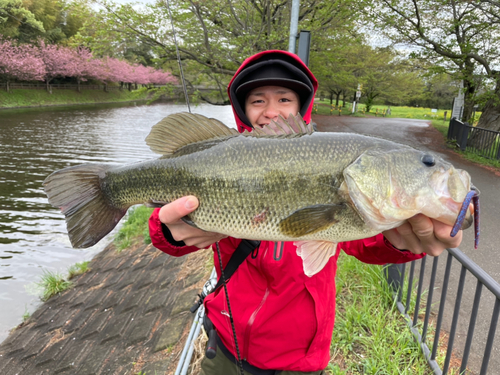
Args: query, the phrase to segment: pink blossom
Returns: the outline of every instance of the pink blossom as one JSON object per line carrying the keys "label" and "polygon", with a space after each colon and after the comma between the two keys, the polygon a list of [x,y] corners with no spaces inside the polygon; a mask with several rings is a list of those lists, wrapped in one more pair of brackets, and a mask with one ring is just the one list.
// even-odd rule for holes
{"label": "pink blossom", "polygon": [[94,58],[90,50],[85,48],[73,49],[67,47],[47,44],[40,40],[38,48],[32,45],[24,44],[17,46],[8,40],[0,40],[0,75],[7,78],[27,81],[34,80],[44,80],[48,83],[56,77],[75,77],[79,82],[91,79],[106,82],[116,82],[133,83],[142,85],[176,83],[176,79],[171,73],[138,64],[132,64],[126,61],[112,58],[98,59]]}
{"label": "pink blossom", "polygon": [[23,81],[42,80],[44,79],[45,71],[45,65],[43,61],[39,56],[38,49],[32,45],[24,44],[17,46],[8,40],[0,40],[0,75],[5,77],[7,80],[11,79],[15,79]]}

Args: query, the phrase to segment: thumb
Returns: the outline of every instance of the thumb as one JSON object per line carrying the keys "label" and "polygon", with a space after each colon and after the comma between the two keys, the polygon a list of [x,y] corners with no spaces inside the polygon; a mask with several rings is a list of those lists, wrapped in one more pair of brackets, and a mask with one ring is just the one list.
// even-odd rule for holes
{"label": "thumb", "polygon": [[161,222],[167,225],[174,223],[178,221],[183,217],[187,215],[193,211],[198,207],[199,203],[198,199],[194,196],[185,196],[174,201],[162,207],[159,212],[159,218]]}

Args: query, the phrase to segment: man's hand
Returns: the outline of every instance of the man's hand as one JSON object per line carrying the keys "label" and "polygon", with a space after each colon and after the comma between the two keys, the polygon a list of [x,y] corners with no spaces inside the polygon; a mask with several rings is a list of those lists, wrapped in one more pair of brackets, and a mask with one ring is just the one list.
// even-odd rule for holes
{"label": "man's hand", "polygon": [[186,224],[186,223],[180,219],[192,212],[198,207],[199,203],[198,199],[193,196],[186,196],[172,202],[162,207],[159,212],[159,220],[168,227],[175,241],[183,241],[186,245],[200,248],[204,248],[228,236],[217,233],[204,231]]}
{"label": "man's hand", "polygon": [[451,237],[450,233],[453,227],[432,219],[422,214],[418,214],[399,227],[382,232],[386,239],[396,248],[408,250],[416,254],[426,253],[432,256],[438,256],[447,248],[451,248],[458,247],[462,240],[462,231],[459,231],[455,237]]}

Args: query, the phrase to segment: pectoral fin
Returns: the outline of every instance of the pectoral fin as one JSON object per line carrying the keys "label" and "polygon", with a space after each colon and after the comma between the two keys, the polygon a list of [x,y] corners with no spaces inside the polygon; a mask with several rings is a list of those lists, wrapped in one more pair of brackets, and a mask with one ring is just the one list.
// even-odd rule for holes
{"label": "pectoral fin", "polygon": [[160,208],[167,204],[168,204],[168,202],[160,201],[152,199],[149,201],[144,203],[146,207],[155,208]]}
{"label": "pectoral fin", "polygon": [[343,209],[345,205],[337,205],[331,204],[329,205],[315,205],[303,208],[296,211],[286,218],[281,221],[279,225],[282,233],[294,237],[300,237],[309,234],[315,233],[329,227],[337,222],[336,216],[339,211]]}
{"label": "pectoral fin", "polygon": [[293,243],[297,248],[297,255],[301,257],[303,261],[303,268],[306,275],[310,277],[322,270],[330,258],[336,254],[337,244],[338,243],[322,241],[298,241]]}

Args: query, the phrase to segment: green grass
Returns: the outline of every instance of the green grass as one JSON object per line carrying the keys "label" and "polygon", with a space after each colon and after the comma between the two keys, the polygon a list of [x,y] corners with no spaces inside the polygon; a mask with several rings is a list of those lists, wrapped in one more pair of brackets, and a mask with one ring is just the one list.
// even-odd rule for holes
{"label": "green grass", "polygon": [[25,311],[22,316],[23,322],[23,323],[27,321],[28,321],[31,316],[31,314],[28,310],[27,306],[25,306]]}
{"label": "green grass", "polygon": [[64,276],[58,273],[45,270],[42,275],[40,281],[36,284],[43,289],[41,300],[46,301],[53,296],[58,294],[72,287],[73,283],[65,279]]}
{"label": "green grass", "polygon": [[339,109],[340,111],[340,115],[344,116],[347,115],[352,115],[350,104],[345,107],[332,105],[326,99],[322,101],[315,101],[312,113],[314,114],[339,116]]}
{"label": "green grass", "polygon": [[106,92],[99,90],[88,90],[82,89],[80,93],[75,90],[61,89],[54,89],[51,94],[44,90],[19,89],[15,89],[8,92],[4,90],[0,90],[0,108],[6,108],[61,105],[88,104],[114,102],[123,102],[137,100],[146,100],[148,94],[146,90],[141,90],[131,91],[125,90],[121,91],[117,90]]}
{"label": "green grass", "polygon": [[[45,270],[44,271],[39,282],[35,284],[41,289],[41,297],[40,297],[43,301],[47,301],[49,299],[53,296],[58,294],[72,287],[73,283],[71,279],[78,275],[81,275],[89,270],[89,261],[84,261],[73,265],[68,268],[68,276],[65,278],[62,274]],[[29,314],[26,311],[25,315],[28,314],[27,318],[29,318]],[[23,314],[23,320],[25,317]]]}
{"label": "green grass", "polygon": [[90,262],[89,261],[85,261],[83,262],[77,263],[69,267],[68,272],[68,280],[70,280],[76,276],[80,275],[88,271],[89,267],[88,266]]}
{"label": "green grass", "polygon": [[[444,115],[446,111],[446,121],[450,120],[451,110],[438,109],[436,113],[430,108],[399,106],[390,106],[391,114],[387,115],[386,113],[389,106],[387,105],[373,105],[368,114],[366,111],[366,107],[363,103],[359,103],[357,108],[357,112],[353,115],[362,116],[383,116],[393,118],[406,118],[430,120],[444,120]],[[329,102],[329,100],[325,100],[321,101],[315,101],[315,107],[313,110],[313,114],[329,115],[338,115],[338,106],[333,105],[334,110],[332,112],[332,107]],[[342,115],[352,115],[352,103],[348,103],[345,108],[342,108]],[[477,122],[481,113],[476,111],[475,118]]]}
{"label": "green grass", "polygon": [[457,148],[456,151],[466,159],[473,162],[491,167],[500,169],[500,161],[486,158],[474,153],[467,151],[462,151]]}
{"label": "green grass", "polygon": [[[466,159],[475,163],[487,166],[500,169],[500,161],[483,157],[475,153],[468,151],[461,151],[456,145],[455,141],[446,140],[449,125],[448,121],[433,120],[431,123],[434,128],[435,128],[443,135],[444,139],[448,146],[461,155]],[[495,144],[491,147],[497,147]]]}
{"label": "green grass", "polygon": [[143,238],[145,244],[151,243],[147,222],[153,210],[154,209],[144,206],[139,206],[129,209],[126,220],[115,236],[114,242],[118,250],[120,251],[130,246],[140,238]]}
{"label": "green grass", "polygon": [[[330,374],[340,375],[347,374],[426,374],[433,374],[428,365],[404,318],[399,312],[395,306],[391,291],[382,275],[382,270],[381,266],[368,265],[342,253],[339,258],[337,277],[337,306],[336,319],[331,348],[331,360],[327,369]],[[444,353],[439,352],[437,360],[442,367],[444,360]],[[451,374],[458,374],[457,370],[452,368]],[[432,331],[430,327],[428,337],[432,337]]]}

